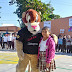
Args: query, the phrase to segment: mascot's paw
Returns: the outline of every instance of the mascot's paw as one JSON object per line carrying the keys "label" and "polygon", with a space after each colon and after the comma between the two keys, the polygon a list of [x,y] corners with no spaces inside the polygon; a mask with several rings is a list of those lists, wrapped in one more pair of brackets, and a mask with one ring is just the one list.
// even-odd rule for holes
{"label": "mascot's paw", "polygon": [[17,54],[20,60],[23,60],[24,59],[24,55],[23,51],[18,53]]}

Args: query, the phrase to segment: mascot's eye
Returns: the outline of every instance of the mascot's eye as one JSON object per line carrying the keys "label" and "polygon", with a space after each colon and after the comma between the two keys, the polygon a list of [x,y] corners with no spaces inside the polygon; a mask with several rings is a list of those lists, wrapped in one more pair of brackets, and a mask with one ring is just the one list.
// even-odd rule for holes
{"label": "mascot's eye", "polygon": [[31,22],[30,19],[29,22]]}

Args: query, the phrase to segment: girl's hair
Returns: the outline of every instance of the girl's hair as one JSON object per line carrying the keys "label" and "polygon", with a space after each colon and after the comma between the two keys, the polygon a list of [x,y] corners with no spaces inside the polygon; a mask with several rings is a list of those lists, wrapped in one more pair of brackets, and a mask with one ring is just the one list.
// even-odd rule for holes
{"label": "girl's hair", "polygon": [[41,29],[43,30],[48,30],[51,34],[51,31],[49,27],[46,26]]}
{"label": "girl's hair", "polygon": [[[58,38],[55,34],[50,34],[50,35],[53,39],[55,42],[56,45],[58,41]],[[49,27],[46,26],[41,29],[43,30],[47,30],[51,33],[51,31]]]}

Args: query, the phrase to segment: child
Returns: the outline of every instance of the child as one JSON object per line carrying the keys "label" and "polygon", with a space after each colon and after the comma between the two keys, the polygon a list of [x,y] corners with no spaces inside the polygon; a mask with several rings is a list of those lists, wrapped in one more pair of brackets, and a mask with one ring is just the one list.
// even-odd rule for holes
{"label": "child", "polygon": [[60,48],[62,53],[62,42],[63,44],[62,36],[60,36],[58,40],[58,45],[59,49],[58,47],[58,53],[60,50]]}
{"label": "child", "polygon": [[66,43],[67,47],[67,53],[70,53],[71,42],[71,38],[69,34],[67,37]]}
{"label": "child", "polygon": [[71,47],[70,48],[72,54],[72,36],[71,38]]}
{"label": "child", "polygon": [[58,38],[55,34],[51,34],[51,36],[53,39],[55,43],[55,49],[57,53],[58,45]]}
{"label": "child", "polygon": [[55,43],[53,39],[50,35],[50,31],[48,27],[44,27],[42,30],[42,34],[43,38],[41,40],[39,44],[38,54],[39,66],[40,72],[50,72],[51,67],[51,65],[53,70],[55,65],[54,64],[55,48]]}
{"label": "child", "polygon": [[63,38],[63,45],[62,52],[65,52],[66,54],[66,35],[64,35]]}

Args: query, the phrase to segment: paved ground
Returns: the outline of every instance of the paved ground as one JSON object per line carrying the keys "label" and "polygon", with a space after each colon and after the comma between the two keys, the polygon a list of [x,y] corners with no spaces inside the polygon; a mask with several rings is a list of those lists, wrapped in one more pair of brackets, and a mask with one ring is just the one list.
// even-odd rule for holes
{"label": "paved ground", "polygon": [[[16,68],[15,69],[17,62],[18,64],[18,59],[16,51],[10,50],[1,50],[0,48],[0,72],[15,72]],[[58,68],[54,71],[52,72],[72,72],[72,54],[68,54],[59,52],[58,54],[57,52],[55,57],[56,63],[56,68]],[[27,72],[27,70],[25,71]]]}

